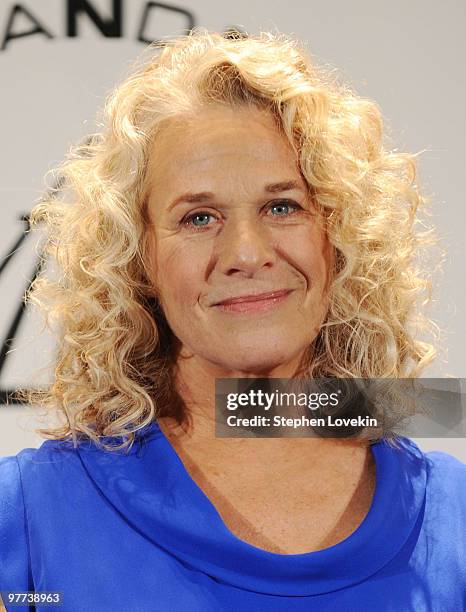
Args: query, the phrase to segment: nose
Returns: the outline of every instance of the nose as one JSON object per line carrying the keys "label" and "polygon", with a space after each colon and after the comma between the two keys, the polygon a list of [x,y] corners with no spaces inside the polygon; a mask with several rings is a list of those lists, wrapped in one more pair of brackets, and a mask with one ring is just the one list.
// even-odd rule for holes
{"label": "nose", "polygon": [[243,218],[239,220],[229,219],[217,239],[219,241],[218,248],[218,259],[217,264],[221,272],[226,275],[244,275],[250,277],[263,268],[272,266],[276,256],[269,230],[261,224],[260,219]]}

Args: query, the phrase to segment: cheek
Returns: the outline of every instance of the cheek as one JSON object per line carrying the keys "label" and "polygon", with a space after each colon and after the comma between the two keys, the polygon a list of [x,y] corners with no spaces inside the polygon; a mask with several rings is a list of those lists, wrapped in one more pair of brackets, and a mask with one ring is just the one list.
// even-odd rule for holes
{"label": "cheek", "polygon": [[168,239],[158,250],[157,262],[158,270],[157,274],[158,284],[162,299],[162,303],[168,311],[186,306],[190,307],[197,302],[201,290],[204,276],[205,264],[203,255],[193,251],[189,244],[174,240],[168,243]]}
{"label": "cheek", "polygon": [[328,243],[323,233],[315,228],[304,227],[300,227],[286,236],[282,236],[280,247],[289,260],[295,264],[305,276],[308,282],[310,287],[316,290],[324,288],[326,283],[329,264],[329,254]]}

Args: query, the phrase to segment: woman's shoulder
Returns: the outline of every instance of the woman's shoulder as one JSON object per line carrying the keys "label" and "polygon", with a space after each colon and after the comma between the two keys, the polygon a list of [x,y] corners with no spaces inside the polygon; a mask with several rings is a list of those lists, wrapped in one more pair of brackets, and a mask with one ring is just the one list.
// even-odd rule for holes
{"label": "woman's shoulder", "polygon": [[466,463],[459,459],[455,456],[447,452],[438,450],[428,451],[423,451],[414,439],[406,437],[399,437],[398,440],[402,450],[406,451],[411,456],[415,456],[425,462],[429,479],[451,484],[456,483],[460,488],[466,486]]}
{"label": "woman's shoulder", "polygon": [[425,521],[434,531],[438,530],[440,521],[446,531],[446,537],[449,530],[466,535],[466,463],[446,451],[435,450],[426,452],[420,451],[424,459],[425,470],[426,474],[425,491],[426,514]]}
{"label": "woman's shoulder", "polygon": [[42,516],[42,502],[49,497],[59,501],[64,482],[72,482],[79,469],[80,460],[72,446],[61,441],[47,440],[38,448],[25,448],[14,455],[0,456],[0,590],[27,591],[30,578],[30,541],[29,534],[31,521],[37,521],[38,514]]}
{"label": "woman's shoulder", "polygon": [[463,504],[466,515],[466,464],[456,457],[446,452],[437,450],[431,451],[425,453],[428,479],[427,478],[428,489],[444,492],[450,496],[454,493]]}
{"label": "woman's shoulder", "polygon": [[398,445],[395,454],[399,457],[401,468],[399,475],[401,483],[413,483],[413,485],[425,501],[425,522],[430,526],[434,525],[440,518],[444,520],[445,526],[455,524],[462,532],[466,534],[466,464],[455,456],[447,452],[439,450],[425,451],[418,445],[418,441],[407,437],[398,437]]}
{"label": "woman's shoulder", "polygon": [[76,452],[73,452],[73,447],[60,441],[46,440],[37,448],[25,448],[14,455],[0,456],[0,542],[11,529],[18,529],[20,521],[24,523],[26,519],[24,510],[27,493],[33,488],[40,489],[45,482],[49,482],[53,471],[56,476],[60,472],[72,470],[79,460]]}
{"label": "woman's shoulder", "polygon": [[21,464],[33,462],[35,457],[40,455],[40,449],[34,448],[27,448],[22,450],[15,455],[4,456],[0,456],[0,540],[6,528],[13,520],[17,522],[21,513],[19,512],[20,508],[24,508],[24,500]]}
{"label": "woman's shoulder", "polygon": [[28,569],[29,565],[28,552],[27,523],[22,487],[20,470],[17,455],[0,457],[0,590],[6,590],[27,589],[28,583]]}
{"label": "woman's shoulder", "polygon": [[6,513],[10,507],[10,503],[13,501],[17,502],[22,492],[24,471],[33,470],[38,466],[44,466],[53,464],[73,455],[68,452],[70,448],[55,441],[44,441],[40,447],[36,448],[27,448],[20,450],[16,455],[0,456],[0,494],[1,498],[0,513],[0,517]]}
{"label": "woman's shoulder", "polygon": [[[432,561],[431,566],[436,568],[437,575],[442,575],[445,579],[445,586],[447,582],[447,577],[454,577],[455,586],[451,584],[451,588],[466,588],[466,575],[464,563],[464,545],[466,541],[466,464],[456,457],[447,452],[437,450],[425,453],[426,473],[426,486],[422,541],[420,560],[421,567],[425,567],[425,560],[431,557]],[[437,580],[432,576],[433,583]]]}
{"label": "woman's shoulder", "polygon": [[5,508],[5,500],[8,501],[8,497],[4,497],[8,493],[11,495],[14,491],[18,492],[20,489],[20,485],[19,468],[17,455],[10,456],[0,456],[0,490],[2,493],[2,504],[0,507],[0,511]]}
{"label": "woman's shoulder", "polygon": [[40,475],[49,473],[51,469],[70,467],[79,460],[78,455],[73,447],[71,443],[59,440],[46,440],[37,448],[24,448],[14,455],[0,457],[0,490],[4,492],[7,489],[18,488],[21,481],[24,485],[24,479],[28,478],[29,474],[33,473],[35,478]]}
{"label": "woman's shoulder", "polygon": [[6,527],[10,523],[13,516],[18,515],[18,510],[24,505],[23,501],[20,471],[17,455],[0,457],[0,542],[2,539],[1,537]]}
{"label": "woman's shoulder", "polygon": [[466,484],[466,464],[455,456],[445,451],[436,450],[434,451],[429,451],[424,453],[429,468],[432,474],[438,475],[444,478],[450,478],[459,479],[459,483]]}
{"label": "woman's shoulder", "polygon": [[18,497],[20,492],[27,512],[36,512],[36,508],[40,507],[44,499],[48,496],[54,496],[61,500],[61,491],[66,487],[70,494],[78,487],[82,488],[86,475],[81,458],[79,446],[75,447],[72,441],[66,440],[46,440],[37,448],[24,448],[15,455],[0,457],[0,494],[2,498]]}

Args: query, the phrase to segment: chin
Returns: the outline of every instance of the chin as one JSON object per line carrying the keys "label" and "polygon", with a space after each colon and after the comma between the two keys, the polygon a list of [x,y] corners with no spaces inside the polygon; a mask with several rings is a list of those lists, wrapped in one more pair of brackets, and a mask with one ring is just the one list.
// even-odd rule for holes
{"label": "chin", "polygon": [[[279,350],[276,346],[272,349],[268,349],[267,346],[256,347],[252,348],[249,346],[242,349],[232,349],[228,355],[224,355],[216,362],[226,369],[249,374],[253,377],[268,377],[272,375],[275,377],[280,377],[279,373],[274,373],[277,369],[281,369],[296,359],[296,352],[290,351],[288,345],[287,349]],[[282,377],[288,377],[284,373]]]}

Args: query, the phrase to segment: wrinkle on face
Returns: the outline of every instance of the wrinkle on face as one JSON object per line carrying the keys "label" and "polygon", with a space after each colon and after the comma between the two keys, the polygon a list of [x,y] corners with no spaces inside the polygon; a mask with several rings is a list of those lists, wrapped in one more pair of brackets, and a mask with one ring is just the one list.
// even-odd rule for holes
{"label": "wrinkle on face", "polygon": [[[155,143],[150,163],[150,184],[148,212],[152,225],[152,254],[148,265],[153,283],[157,287],[166,318],[175,334],[190,353],[199,359],[225,369],[252,368],[297,359],[315,338],[326,313],[326,294],[331,250],[325,234],[317,221],[308,187],[300,171],[295,151],[289,142],[278,130],[272,116],[261,110],[216,108],[207,110],[183,126],[179,123],[172,129],[166,126]],[[236,316],[222,312],[212,305],[220,298],[259,292],[290,287],[293,291],[281,307],[267,313]],[[196,230],[182,222],[188,215],[205,212],[210,215],[207,229]],[[267,192],[265,186],[292,180],[296,186],[283,192]],[[294,202],[302,209],[291,215],[292,207],[285,205],[286,214],[278,214],[273,202]],[[196,201],[192,201],[186,194],[195,194]]]}

